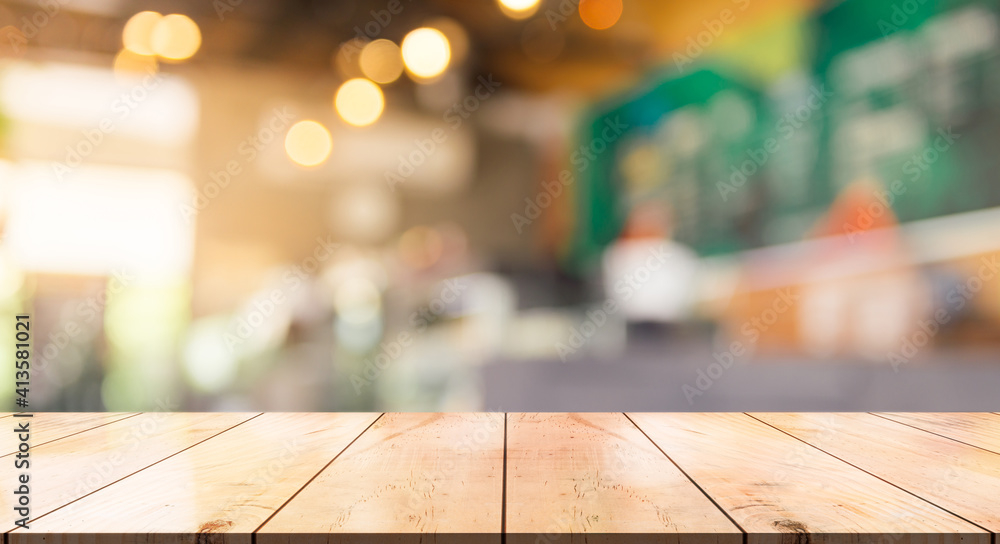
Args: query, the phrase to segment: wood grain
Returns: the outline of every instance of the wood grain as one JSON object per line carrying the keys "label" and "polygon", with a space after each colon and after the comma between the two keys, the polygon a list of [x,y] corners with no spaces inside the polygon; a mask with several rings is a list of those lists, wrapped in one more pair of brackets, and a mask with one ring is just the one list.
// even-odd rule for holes
{"label": "wood grain", "polygon": [[[80,498],[250,418],[254,414],[227,414],[193,413],[171,414],[152,412],[120,420],[33,448],[30,452],[30,464],[27,471],[31,477],[32,517],[36,518],[70,502]],[[0,528],[4,532],[14,529],[13,495],[4,492],[0,497]],[[22,471],[15,469],[13,463],[3,463],[0,467],[0,482],[13,482]]]}
{"label": "wood grain", "polygon": [[989,544],[989,533],[891,485],[744,414],[716,413],[664,414],[638,413],[629,415],[641,429],[724,509],[748,535],[748,544],[794,542],[884,542],[887,534],[894,543]]}
{"label": "wood grain", "polygon": [[931,432],[995,452],[1000,454],[1000,415],[993,413],[877,413],[876,415]]}
{"label": "wood grain", "polygon": [[[987,544],[1000,526],[1000,452],[1000,416],[993,414],[631,414],[609,413],[587,414],[90,414],[38,413],[31,419],[32,529],[7,532],[5,544],[251,543],[253,535],[261,544],[324,543],[488,543],[535,544],[637,542],[733,544],[749,544]],[[10,453],[1,465],[0,528],[13,528],[11,493],[6,492],[16,473]],[[7,431],[0,434],[0,452],[13,452],[18,446],[7,412]]]}
{"label": "wood grain", "polygon": [[267,413],[249,420],[191,448],[44,516],[32,523],[29,531],[18,529],[8,534],[9,544],[50,544],[87,542],[91,544],[145,542],[193,542],[197,535],[197,542],[236,542],[248,544],[252,532],[376,419],[378,414]]}
{"label": "wood grain", "polygon": [[394,413],[385,415],[258,531],[257,544],[320,542],[377,542],[500,543],[503,483],[504,415],[496,413],[455,414],[434,414]]}
{"label": "wood grain", "polygon": [[[862,413],[816,414],[762,413],[751,415],[823,450],[993,532],[1000,532],[1000,455],[992,453],[869,414]],[[825,440],[823,428],[833,425],[835,437]]]}
{"label": "wood grain", "polygon": [[[35,412],[32,417],[16,418],[29,422],[30,436],[29,445],[33,448],[81,432],[137,415],[136,413],[72,413],[50,412]],[[18,447],[18,439],[15,433],[8,431],[0,433],[0,458],[16,454]]]}
{"label": "wood grain", "polygon": [[532,544],[550,534],[565,534],[567,542],[649,542],[655,534],[657,542],[691,542],[741,544],[742,532],[621,413],[559,414],[513,414],[508,415],[507,466],[507,541],[516,544]]}

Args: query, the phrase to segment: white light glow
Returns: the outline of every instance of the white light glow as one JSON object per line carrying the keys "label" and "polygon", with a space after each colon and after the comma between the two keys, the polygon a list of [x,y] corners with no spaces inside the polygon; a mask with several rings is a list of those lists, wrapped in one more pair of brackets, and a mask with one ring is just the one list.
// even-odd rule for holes
{"label": "white light glow", "polygon": [[59,182],[50,163],[27,163],[14,168],[5,239],[14,261],[25,270],[61,273],[104,275],[124,272],[139,281],[167,279],[175,279],[189,272],[193,253],[193,227],[180,211],[182,205],[190,205],[192,185],[187,177],[173,171],[102,166],[81,166]]}
{"label": "white light glow", "polygon": [[405,66],[410,73],[419,78],[428,79],[437,77],[447,69],[451,58],[451,49],[446,36],[438,29],[423,27],[412,31],[404,37],[401,48],[402,55]]}
{"label": "white light glow", "polygon": [[8,66],[0,75],[0,111],[15,120],[59,127],[126,135],[155,142],[176,145],[188,142],[197,128],[199,117],[199,105],[197,95],[193,88],[180,77],[163,74],[140,75],[124,83],[112,69],[50,63],[42,64],[17,62]]}

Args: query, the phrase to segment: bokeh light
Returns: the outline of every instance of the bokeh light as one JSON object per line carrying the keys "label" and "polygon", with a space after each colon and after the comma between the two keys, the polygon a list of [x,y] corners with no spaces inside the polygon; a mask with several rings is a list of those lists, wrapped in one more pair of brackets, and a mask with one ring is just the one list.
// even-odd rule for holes
{"label": "bokeh light", "polygon": [[329,156],[332,149],[332,139],[328,130],[321,123],[311,120],[305,120],[297,123],[290,128],[285,139],[285,149],[289,158],[296,163],[303,166],[315,166],[325,161]]}
{"label": "bokeh light", "polygon": [[226,343],[227,328],[230,320],[221,317],[198,320],[189,327],[187,340],[184,346],[182,356],[182,366],[186,379],[200,392],[215,393],[230,385],[237,378],[238,368],[238,361],[233,351]]}
{"label": "bokeh light", "polygon": [[23,57],[29,45],[29,41],[24,32],[12,25],[7,25],[0,28],[0,58],[19,58]]}
{"label": "bokeh light", "polygon": [[515,19],[522,19],[530,17],[537,11],[540,4],[540,0],[498,0],[498,3],[503,13],[509,17]]}
{"label": "bokeh light", "polygon": [[154,51],[152,45],[152,37],[154,29],[163,18],[160,13],[152,11],[142,11],[132,16],[125,24],[122,34],[122,39],[123,45],[127,50],[140,55],[153,55]]}
{"label": "bokeh light", "polygon": [[403,233],[398,242],[399,259],[412,269],[423,269],[433,265],[440,260],[444,247],[442,236],[436,229],[425,226],[415,226]]}
{"label": "bokeh light", "polygon": [[376,318],[360,322],[351,321],[342,317],[335,320],[334,329],[338,346],[355,354],[363,354],[376,346],[383,337],[384,329],[383,320],[376,316]]}
{"label": "bokeh light", "polygon": [[344,239],[360,243],[369,243],[381,242],[393,233],[402,213],[402,207],[397,197],[381,183],[351,183],[337,191],[331,200],[328,209],[328,223],[333,233]]}
{"label": "bokeh light", "polygon": [[163,58],[171,60],[182,60],[190,58],[197,52],[201,44],[201,33],[196,23],[187,16],[179,14],[170,14],[157,21],[152,30],[149,43],[153,52]]}
{"label": "bokeh light", "polygon": [[360,277],[346,280],[336,288],[334,296],[334,307],[339,317],[347,322],[356,323],[365,323],[378,317],[381,312],[381,295],[376,285],[367,278]]}
{"label": "bokeh light", "polygon": [[377,83],[384,84],[391,83],[399,78],[403,70],[403,63],[400,49],[394,42],[384,39],[378,39],[366,45],[361,51],[359,61],[361,70],[366,77]]}
{"label": "bokeh light", "polygon": [[115,57],[113,64],[116,79],[124,83],[132,83],[137,76],[143,76],[149,74],[156,74],[158,71],[158,62],[155,56],[140,54],[128,49],[122,49]]}
{"label": "bokeh light", "polygon": [[581,0],[579,4],[579,11],[581,19],[587,26],[594,29],[601,30],[609,28],[618,22],[623,10],[622,0]]}
{"label": "bokeh light", "polygon": [[380,117],[384,108],[384,96],[379,86],[369,80],[361,78],[354,78],[342,84],[336,93],[334,102],[336,111],[345,122],[358,127],[370,125]]}
{"label": "bokeh light", "polygon": [[425,26],[436,29],[442,32],[448,41],[451,54],[451,64],[455,65],[464,61],[468,54],[469,50],[469,38],[468,34],[462,25],[454,19],[447,17],[437,17],[428,21]]}
{"label": "bokeh light", "polygon": [[343,78],[348,79],[364,76],[359,64],[360,53],[370,41],[366,38],[362,37],[355,37],[342,43],[338,48],[331,56],[331,65],[335,72]]}
{"label": "bokeh light", "polygon": [[417,78],[430,79],[439,75],[447,69],[451,58],[451,50],[450,45],[446,37],[440,30],[427,27],[423,27],[412,31],[405,37],[402,43],[402,55],[407,70]]}

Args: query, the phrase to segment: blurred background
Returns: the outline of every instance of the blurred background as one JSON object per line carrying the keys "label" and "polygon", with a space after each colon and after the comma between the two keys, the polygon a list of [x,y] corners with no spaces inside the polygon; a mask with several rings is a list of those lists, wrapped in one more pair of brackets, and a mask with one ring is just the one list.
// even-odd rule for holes
{"label": "blurred background", "polygon": [[[1000,405],[1000,62],[996,2],[980,0],[499,0],[214,0],[210,1],[24,0],[0,2],[0,314],[33,316],[32,410],[441,410],[996,410]],[[10,378],[15,343],[12,324],[0,338]],[[13,384],[0,390],[0,401],[13,407]]]}

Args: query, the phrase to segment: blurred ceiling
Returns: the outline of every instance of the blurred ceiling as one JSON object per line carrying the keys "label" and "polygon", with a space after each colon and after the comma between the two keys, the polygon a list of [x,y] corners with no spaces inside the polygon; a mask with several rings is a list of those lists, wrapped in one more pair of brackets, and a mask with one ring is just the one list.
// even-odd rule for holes
{"label": "blurred ceiling", "polygon": [[[543,0],[534,17],[514,21],[503,14],[495,1],[439,0],[157,0],[139,1],[105,0],[48,0],[50,6],[60,6],[58,17],[38,17],[44,3],[33,0],[0,1],[0,27],[12,24],[21,29],[35,17],[46,22],[30,42],[31,48],[114,54],[121,48],[121,30],[128,18],[142,10],[187,14],[199,24],[204,42],[194,61],[231,64],[280,65],[282,69],[320,75],[332,74],[334,54],[342,43],[372,28],[376,36],[399,42],[407,32],[437,17],[450,17],[459,23],[471,38],[467,73],[493,75],[513,87],[535,91],[566,90],[587,94],[606,91],[610,85],[625,86],[642,71],[670,59],[669,52],[684,49],[688,38],[725,9],[735,9],[737,0],[707,0],[697,3],[655,0],[625,0],[622,18],[608,30],[594,30],[583,24],[577,12],[578,0]],[[811,0],[771,0],[741,3],[746,9],[740,24],[762,18],[779,8],[808,9]]]}

